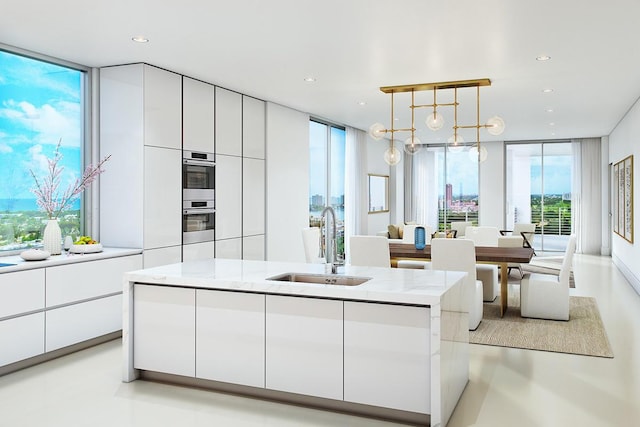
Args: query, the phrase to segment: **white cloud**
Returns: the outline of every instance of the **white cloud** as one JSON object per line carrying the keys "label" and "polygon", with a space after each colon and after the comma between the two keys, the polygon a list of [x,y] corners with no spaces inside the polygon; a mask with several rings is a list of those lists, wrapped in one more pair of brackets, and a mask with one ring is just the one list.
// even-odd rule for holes
{"label": "white cloud", "polygon": [[0,143],[0,153],[5,154],[12,153],[13,151],[13,149],[8,145],[4,143]]}

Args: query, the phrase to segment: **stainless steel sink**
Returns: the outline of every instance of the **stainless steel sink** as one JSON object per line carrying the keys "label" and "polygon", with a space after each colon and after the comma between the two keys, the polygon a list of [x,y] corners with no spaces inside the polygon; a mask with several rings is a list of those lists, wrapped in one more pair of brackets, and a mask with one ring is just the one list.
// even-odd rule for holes
{"label": "stainless steel sink", "polygon": [[286,282],[296,282],[335,285],[352,286],[356,286],[372,279],[368,277],[362,277],[326,274],[327,275],[320,274],[298,273],[285,273],[265,279],[267,280],[279,281]]}

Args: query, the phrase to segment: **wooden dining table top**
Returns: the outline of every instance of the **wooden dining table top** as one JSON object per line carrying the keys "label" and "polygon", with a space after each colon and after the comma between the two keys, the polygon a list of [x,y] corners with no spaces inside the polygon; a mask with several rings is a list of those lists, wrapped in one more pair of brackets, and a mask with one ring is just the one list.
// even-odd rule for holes
{"label": "wooden dining table top", "polygon": [[[501,263],[529,263],[534,254],[533,248],[507,247],[479,246],[475,246],[476,261],[480,262]],[[390,258],[414,258],[431,259],[431,246],[427,244],[423,250],[416,249],[414,244],[408,243],[403,243],[389,242]]]}

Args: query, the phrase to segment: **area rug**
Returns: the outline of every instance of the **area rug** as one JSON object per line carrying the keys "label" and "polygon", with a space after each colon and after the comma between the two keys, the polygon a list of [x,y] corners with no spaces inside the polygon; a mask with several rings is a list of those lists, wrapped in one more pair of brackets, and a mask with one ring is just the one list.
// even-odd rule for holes
{"label": "area rug", "polygon": [[602,357],[613,358],[613,354],[594,298],[570,296],[570,321],[559,321],[523,318],[520,314],[519,295],[515,293],[509,297],[509,308],[502,319],[499,315],[499,295],[494,302],[484,304],[483,318],[477,330],[469,332],[469,341],[473,344],[477,344],[566,353]]}

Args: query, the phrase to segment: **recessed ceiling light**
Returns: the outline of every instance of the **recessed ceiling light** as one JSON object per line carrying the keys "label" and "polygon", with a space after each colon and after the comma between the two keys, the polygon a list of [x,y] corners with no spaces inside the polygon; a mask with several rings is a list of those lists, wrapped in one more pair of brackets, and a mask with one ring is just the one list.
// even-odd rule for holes
{"label": "recessed ceiling light", "polygon": [[135,36],[131,38],[134,42],[141,43],[145,43],[149,42],[149,39],[143,36]]}
{"label": "recessed ceiling light", "polygon": [[552,93],[553,91],[553,89],[549,88],[545,88],[547,89],[543,89],[542,92],[545,93]]}
{"label": "recessed ceiling light", "polygon": [[304,81],[307,82],[312,83],[310,82],[314,82],[317,80],[313,77],[309,76],[304,78]]}
{"label": "recessed ceiling light", "polygon": [[554,111],[552,108],[548,108],[547,110],[546,108],[546,112],[551,113],[555,112]]}
{"label": "recessed ceiling light", "polygon": [[550,122],[549,125],[551,126],[555,126],[555,123],[554,122]]}
{"label": "recessed ceiling light", "polygon": [[366,102],[364,101],[358,101],[358,105],[362,106],[366,105]]}
{"label": "recessed ceiling light", "polygon": [[551,57],[547,55],[539,55],[541,56],[537,56],[536,59],[538,61],[547,61],[551,59]]}

